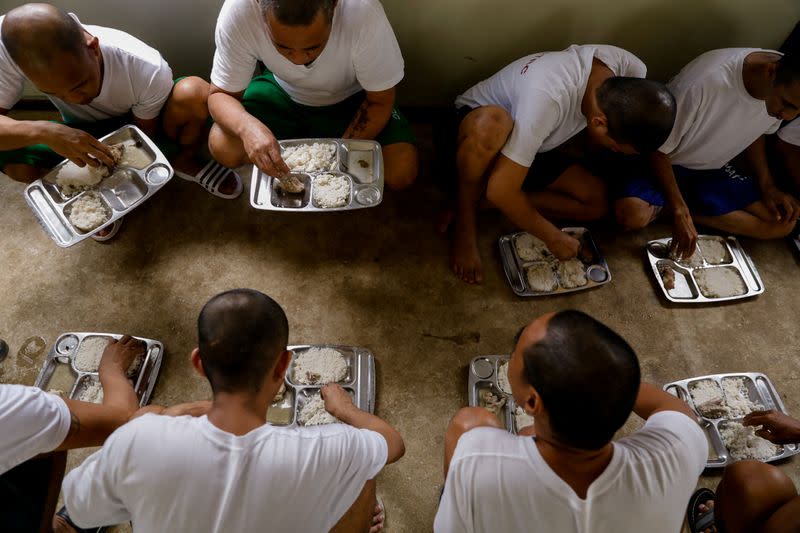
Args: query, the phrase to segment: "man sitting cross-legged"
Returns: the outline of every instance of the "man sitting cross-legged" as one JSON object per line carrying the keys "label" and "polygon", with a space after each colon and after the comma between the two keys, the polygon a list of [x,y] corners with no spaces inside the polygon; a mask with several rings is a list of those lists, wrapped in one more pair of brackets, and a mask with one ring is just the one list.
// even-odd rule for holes
{"label": "man sitting cross-legged", "polygon": [[382,518],[376,510],[375,477],[385,465],[396,461],[405,453],[402,437],[384,421],[355,407],[348,392],[336,384],[321,389],[326,409],[343,423],[324,426],[283,428],[266,424],[267,410],[283,383],[292,352],[287,351],[288,320],[277,302],[255,290],[237,289],[217,295],[205,305],[198,318],[199,347],[192,352],[191,361],[198,373],[208,379],[214,396],[209,415],[198,418],[144,415],[112,434],[103,449],[67,475],[64,484],[65,505],[75,523],[84,527],[132,520],[135,532],[172,531],[236,532],[259,531],[327,531],[337,525],[344,531],[368,532],[382,529]]}
{"label": "man sitting cross-legged", "polygon": [[[496,417],[484,408],[464,408],[453,418],[445,436],[445,468],[446,482],[433,529],[438,533],[510,531],[618,533],[640,531],[671,533],[679,532],[687,502],[707,461],[707,440],[687,403],[640,380],[640,368],[635,352],[618,334],[580,311],[565,311],[540,317],[524,329],[514,349],[507,372],[515,403],[536,419],[533,425],[514,436],[502,429]],[[645,420],[643,429],[612,443],[613,436],[633,412]]]}

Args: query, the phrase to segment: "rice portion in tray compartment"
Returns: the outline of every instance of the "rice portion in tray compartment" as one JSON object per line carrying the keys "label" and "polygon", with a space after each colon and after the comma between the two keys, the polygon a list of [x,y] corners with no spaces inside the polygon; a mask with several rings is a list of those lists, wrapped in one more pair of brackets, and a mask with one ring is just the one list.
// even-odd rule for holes
{"label": "rice portion in tray compartment", "polygon": [[336,145],[333,143],[324,143],[301,144],[285,147],[282,152],[282,157],[287,166],[293,171],[318,172],[335,170],[336,166]]}
{"label": "rice portion in tray compartment", "polygon": [[293,363],[292,380],[297,383],[307,385],[321,385],[344,381],[348,374],[348,364],[343,355],[335,349],[327,347],[311,347],[295,356]]}
{"label": "rice portion in tray compartment", "polygon": [[322,399],[320,394],[316,394],[309,397],[302,406],[298,415],[298,423],[303,426],[327,425],[328,424],[339,423],[339,420],[325,410],[324,400]]}
{"label": "rice portion in tray compartment", "polygon": [[730,263],[732,259],[729,253],[727,245],[721,240],[713,238],[700,238],[698,244],[698,245],[706,262],[713,265]]}
{"label": "rice portion in tray compartment", "polygon": [[690,384],[689,389],[692,400],[697,411],[703,416],[709,418],[720,418],[730,415],[730,410],[726,404],[722,389],[714,380],[701,380]]}
{"label": "rice portion in tray compartment", "polygon": [[102,385],[97,379],[89,378],[85,378],[76,390],[75,399],[91,403],[102,404],[104,397],[104,393]]}
{"label": "rice portion in tray compartment", "polygon": [[312,198],[314,206],[320,208],[334,208],[346,206],[349,202],[351,190],[351,183],[349,178],[343,175],[325,174],[321,174],[313,177]]}
{"label": "rice portion in tray compartment", "polygon": [[525,271],[527,282],[531,290],[538,292],[550,292],[554,291],[558,288],[558,284],[553,267],[549,262],[539,262],[526,267]]}
{"label": "rice portion in tray compartment", "polygon": [[747,293],[747,287],[741,275],[738,270],[732,267],[713,267],[694,270],[693,275],[702,294],[707,298],[713,298],[711,299],[739,296]]}
{"label": "rice portion in tray compartment", "polygon": [[569,259],[571,260],[559,262],[558,267],[558,276],[560,285],[567,289],[576,288],[584,286],[589,282],[586,275],[586,267],[579,259]]}
{"label": "rice portion in tray compartment", "polygon": [[83,372],[98,372],[100,362],[105,349],[110,341],[109,337],[97,336],[91,336],[85,338],[80,344],[74,358],[74,364],[75,368]]}
{"label": "rice portion in tray compartment", "polygon": [[722,387],[725,397],[725,401],[732,417],[739,417],[747,415],[751,412],[763,409],[762,405],[751,398],[747,385],[751,381],[746,378],[722,378]]}
{"label": "rice portion in tray compartment", "polygon": [[541,261],[549,259],[553,257],[544,242],[530,234],[526,233],[517,236],[514,240],[515,248],[520,259],[524,261]]}
{"label": "rice portion in tray compartment", "polygon": [[511,395],[512,391],[508,377],[509,362],[505,361],[499,365],[498,369],[497,380],[500,390],[506,394]]}
{"label": "rice portion in tray compartment", "polygon": [[529,426],[534,425],[535,420],[533,416],[528,415],[520,406],[516,406],[514,414],[515,418],[516,427],[517,431]]}
{"label": "rice portion in tray compartment", "polygon": [[720,424],[720,433],[724,443],[729,452],[731,458],[735,460],[752,459],[764,461],[775,457],[783,452],[783,448],[772,443],[756,435],[754,427],[743,426],[740,422],[731,421]]}
{"label": "rice portion in tray compartment", "polygon": [[92,231],[107,222],[111,217],[111,213],[96,193],[92,192],[87,192],[73,202],[68,207],[68,218],[71,224],[76,228],[84,232]]}

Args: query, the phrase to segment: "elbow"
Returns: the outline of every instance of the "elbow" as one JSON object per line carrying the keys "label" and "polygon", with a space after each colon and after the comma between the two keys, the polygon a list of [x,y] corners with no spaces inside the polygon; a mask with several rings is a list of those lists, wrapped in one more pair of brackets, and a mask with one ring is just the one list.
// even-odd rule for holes
{"label": "elbow", "polygon": [[395,435],[392,440],[393,442],[390,443],[388,456],[387,460],[387,464],[390,464],[396,462],[401,459],[404,455],[406,450],[404,442],[402,438],[399,433],[395,432]]}

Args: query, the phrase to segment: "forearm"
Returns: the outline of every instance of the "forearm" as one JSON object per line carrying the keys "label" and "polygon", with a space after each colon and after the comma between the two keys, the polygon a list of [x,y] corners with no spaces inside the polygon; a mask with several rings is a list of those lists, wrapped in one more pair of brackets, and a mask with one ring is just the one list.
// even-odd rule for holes
{"label": "forearm", "polygon": [[17,149],[41,143],[48,144],[49,135],[48,130],[52,123],[45,121],[18,121],[6,116],[0,115],[0,150],[4,151]]}
{"label": "forearm", "polygon": [[216,124],[229,134],[237,137],[242,138],[246,130],[255,127],[266,127],[264,124],[247,112],[240,100],[234,96],[223,92],[217,92],[210,95],[208,101],[209,111]]}
{"label": "forearm", "polygon": [[765,136],[762,135],[745,150],[745,157],[756,178],[760,188],[763,191],[775,185],[770,171],[766,153],[766,145]]}
{"label": "forearm", "polygon": [[653,385],[648,383],[643,382],[640,387],[639,393],[634,406],[634,412],[640,417],[645,420],[654,414],[661,411],[676,411],[685,414],[693,419],[697,419],[696,415],[689,406],[685,402]]}
{"label": "forearm", "polygon": [[70,430],[66,438],[56,450],[58,451],[88,447],[101,446],[110,434],[127,422],[131,414],[129,410],[107,405],[102,405],[68,399],[64,399],[69,408],[71,416]]}
{"label": "forearm", "polygon": [[688,207],[681,193],[670,161],[667,155],[656,152],[650,156],[650,164],[663,193],[668,207],[673,213],[683,211],[688,212]]}
{"label": "forearm", "polygon": [[393,105],[392,103],[376,102],[366,99],[358,109],[355,116],[343,134],[343,138],[350,139],[363,139],[372,140],[385,128],[391,116]]}
{"label": "forearm", "polygon": [[393,463],[401,458],[405,452],[404,442],[400,434],[386,422],[375,416],[352,405],[341,413],[333,414],[343,422],[356,428],[374,431],[382,435],[386,440],[388,447],[388,457],[387,464]]}
{"label": "forearm", "polygon": [[125,375],[123,371],[119,370],[114,372],[100,373],[100,379],[103,389],[103,405],[123,411],[127,413],[126,421],[139,408],[138,399],[132,385]]}
{"label": "forearm", "polygon": [[532,206],[525,193],[520,190],[518,191],[509,191],[504,194],[499,196],[495,195],[491,200],[511,222],[525,231],[539,238],[546,242],[551,242],[560,236],[560,229],[544,217]]}

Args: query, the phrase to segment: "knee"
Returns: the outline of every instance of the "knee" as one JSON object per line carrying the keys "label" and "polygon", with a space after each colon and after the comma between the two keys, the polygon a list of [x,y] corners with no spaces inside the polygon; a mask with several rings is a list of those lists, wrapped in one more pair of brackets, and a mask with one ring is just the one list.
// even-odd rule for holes
{"label": "knee", "polygon": [[474,150],[479,150],[484,152],[495,153],[499,151],[505,143],[513,127],[513,120],[506,110],[497,106],[486,106],[473,111],[474,117],[468,116],[462,124],[463,131],[462,136],[465,142],[469,142],[469,149]]}
{"label": "knee", "polygon": [[624,198],[616,202],[614,208],[616,221],[623,227],[628,230],[635,230],[644,228],[652,221],[654,213],[655,207],[648,204],[637,198]]}
{"label": "knee", "polygon": [[173,105],[178,109],[184,112],[190,113],[194,116],[202,116],[204,120],[208,115],[208,109],[207,105],[210,88],[209,84],[201,78],[193,76],[184,78],[175,84],[172,91],[171,100]]}
{"label": "knee", "polygon": [[415,182],[418,174],[418,151],[414,145],[404,143],[391,148],[390,157],[385,157],[385,177],[386,185],[391,189],[396,191],[407,188]]}
{"label": "knee", "polygon": [[247,162],[247,158],[239,141],[225,132],[215,123],[209,132],[208,141],[208,148],[213,158],[222,165],[231,168],[236,168]]}
{"label": "knee", "polygon": [[771,465],[754,460],[743,460],[726,467],[721,483],[724,484],[724,489],[727,494],[734,494],[741,495],[745,501],[755,498],[763,497],[767,495],[783,495],[789,497],[797,494],[793,481],[779,469]]}
{"label": "knee", "polygon": [[600,186],[587,191],[583,199],[584,209],[586,220],[595,220],[605,217],[609,210],[608,203],[609,202],[607,192],[604,186]]}
{"label": "knee", "polygon": [[448,427],[448,433],[453,433],[462,434],[477,427],[488,426],[498,426],[498,420],[491,412],[484,408],[480,407],[463,407],[452,418]]}

